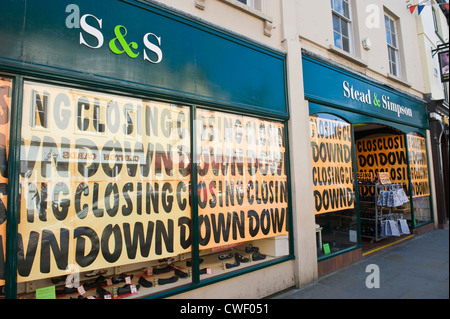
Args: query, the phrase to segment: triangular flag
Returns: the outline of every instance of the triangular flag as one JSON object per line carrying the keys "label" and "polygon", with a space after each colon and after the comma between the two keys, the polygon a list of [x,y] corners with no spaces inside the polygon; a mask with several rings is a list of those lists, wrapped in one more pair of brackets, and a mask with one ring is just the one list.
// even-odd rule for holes
{"label": "triangular flag", "polygon": [[410,9],[411,15],[413,13],[417,5],[411,5],[409,9]]}
{"label": "triangular flag", "polygon": [[426,6],[422,5],[418,5],[418,12],[419,16],[420,14],[424,8]]}

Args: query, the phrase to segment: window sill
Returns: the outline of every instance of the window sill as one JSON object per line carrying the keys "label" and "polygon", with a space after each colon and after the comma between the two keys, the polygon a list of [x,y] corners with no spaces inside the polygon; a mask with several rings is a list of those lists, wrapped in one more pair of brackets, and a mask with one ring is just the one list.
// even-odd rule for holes
{"label": "window sill", "polygon": [[330,45],[328,49],[329,51],[342,57],[348,60],[361,66],[366,67],[368,66],[367,62],[337,47],[333,45]]}
{"label": "window sill", "polygon": [[219,0],[221,1],[228,4],[261,20],[264,22],[264,35],[268,36],[269,38],[272,34],[273,24],[273,19],[262,12],[244,4],[236,0]]}
{"label": "window sill", "polygon": [[392,80],[396,82],[404,85],[408,87],[412,87],[412,84],[403,79],[389,73],[387,73],[387,77]]}

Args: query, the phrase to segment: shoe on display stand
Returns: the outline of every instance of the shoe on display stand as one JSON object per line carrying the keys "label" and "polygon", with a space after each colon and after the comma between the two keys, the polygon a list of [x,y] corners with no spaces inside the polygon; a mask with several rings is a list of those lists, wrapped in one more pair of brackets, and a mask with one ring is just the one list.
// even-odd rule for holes
{"label": "shoe on display stand", "polygon": [[[122,287],[119,287],[117,290],[118,295],[132,294],[132,290],[131,286],[133,286],[133,285],[127,284]],[[138,291],[140,287],[140,285],[134,285],[136,287],[136,291]]]}
{"label": "shoe on display stand", "polygon": [[236,260],[234,263],[227,263],[225,264],[225,268],[228,269],[232,268],[237,267],[240,265],[240,262]]}
{"label": "shoe on display stand", "polygon": [[252,254],[252,261],[264,260],[266,257],[267,256],[258,252],[256,252]]}
{"label": "shoe on display stand", "polygon": [[241,263],[246,263],[250,261],[249,258],[244,257],[238,253],[235,253],[235,260]]}
{"label": "shoe on display stand", "polygon": [[141,276],[138,281],[139,284],[145,288],[149,288],[153,286],[153,283],[147,280],[142,276]]}

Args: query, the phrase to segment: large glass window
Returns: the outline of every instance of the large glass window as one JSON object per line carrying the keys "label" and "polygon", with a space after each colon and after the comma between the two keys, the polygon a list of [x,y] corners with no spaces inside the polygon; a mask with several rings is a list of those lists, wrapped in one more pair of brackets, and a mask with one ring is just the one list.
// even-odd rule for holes
{"label": "large glass window", "polygon": [[358,244],[358,222],[356,209],[353,170],[352,151],[352,136],[351,125],[338,117],[322,113],[310,116],[313,184],[315,204],[317,247],[318,256],[322,257],[332,253],[337,253]]}
{"label": "large glass window", "polygon": [[0,76],[0,295],[3,295],[3,287],[5,283],[5,261],[6,227],[8,188],[8,165],[9,143],[9,127],[12,92],[12,80],[8,78]]}
{"label": "large glass window", "polygon": [[[20,209],[18,232],[18,294],[20,298],[134,298],[161,292],[193,283],[193,243],[192,214],[198,214],[200,269],[201,280],[289,255],[288,186],[284,123],[197,108],[193,124],[190,107],[148,100],[26,81],[23,86],[23,103],[20,172]],[[195,162],[197,185],[191,185],[191,147],[197,145]],[[192,124],[195,129],[194,144],[190,137]],[[194,197],[198,206],[192,207]]]}
{"label": "large glass window", "polygon": [[29,82],[25,82],[23,88],[23,103],[20,178],[21,195],[18,246],[18,293],[21,298],[37,298],[53,296],[57,298],[119,298],[141,296],[192,282],[185,261],[191,257],[191,239],[190,230],[191,210],[189,197],[190,177],[190,109],[184,106]]}
{"label": "large glass window", "polygon": [[200,236],[201,274],[219,275],[223,273],[250,266],[289,254],[288,233],[288,190],[286,168],[286,153],[284,133],[284,127],[282,123],[245,116],[206,110],[197,110],[196,124],[197,128],[198,207]]}
{"label": "large glass window", "polygon": [[432,219],[430,204],[430,192],[426,143],[426,139],[422,136],[416,133],[409,133],[407,136],[410,172],[411,176],[411,188],[413,201],[414,217],[414,225],[419,225],[431,221]]}

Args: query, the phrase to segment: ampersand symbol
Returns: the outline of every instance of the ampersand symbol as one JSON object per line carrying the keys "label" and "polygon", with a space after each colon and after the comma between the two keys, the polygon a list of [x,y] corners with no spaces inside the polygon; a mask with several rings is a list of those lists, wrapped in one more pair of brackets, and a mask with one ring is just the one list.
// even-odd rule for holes
{"label": "ampersand symbol", "polygon": [[374,98],[374,103],[373,101],[374,106],[379,107],[381,106],[380,100],[377,98],[377,94],[375,92],[373,96]]}
{"label": "ampersand symbol", "polygon": [[[125,52],[126,52],[128,56],[132,58],[136,58],[139,54],[140,53],[134,53],[131,49],[137,50],[138,46],[136,42],[132,42],[128,43],[126,42],[125,37],[127,33],[127,29],[123,26],[121,25],[117,25],[114,30],[114,32],[116,36],[116,38],[114,38],[109,42],[109,46],[112,52],[119,55]],[[122,50],[119,49],[116,44],[116,40],[118,40],[122,48]],[[124,33],[120,32],[123,27]]]}

